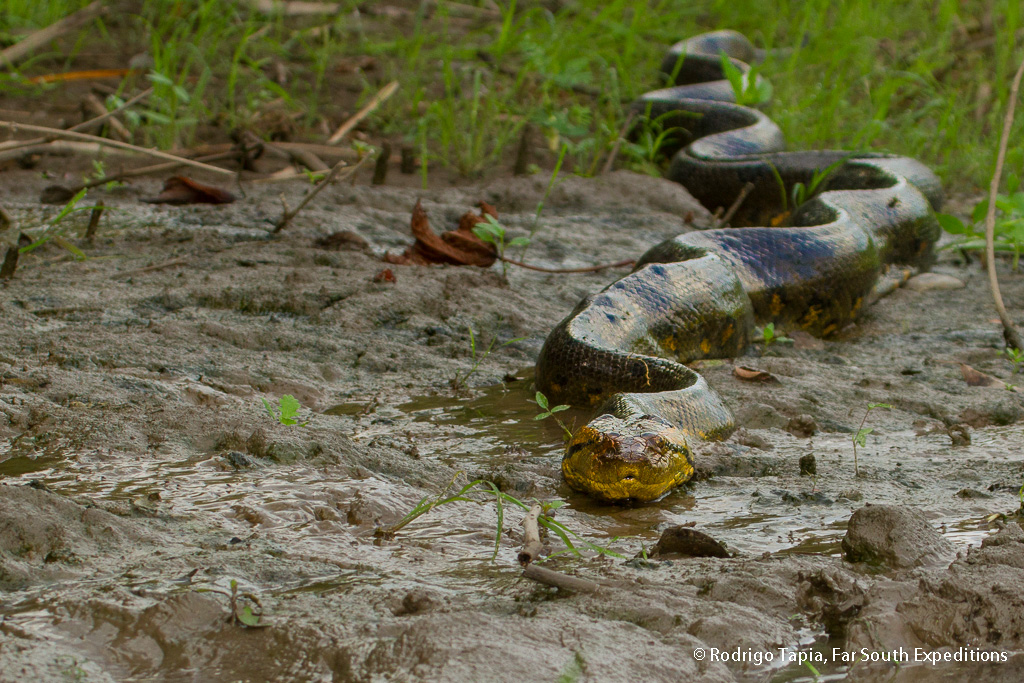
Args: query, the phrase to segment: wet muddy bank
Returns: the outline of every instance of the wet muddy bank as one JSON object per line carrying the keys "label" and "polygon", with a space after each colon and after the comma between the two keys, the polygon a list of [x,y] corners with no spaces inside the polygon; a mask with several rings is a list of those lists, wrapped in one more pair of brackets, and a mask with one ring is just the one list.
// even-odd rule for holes
{"label": "wet muddy bank", "polygon": [[[421,197],[435,227],[451,226],[481,198],[496,206],[512,235],[529,233],[547,178],[437,191],[339,186],[330,188],[277,240],[265,235],[279,211],[279,188],[250,192],[246,200],[226,207],[155,207],[137,202],[159,188],[145,181],[105,195],[111,211],[83,263],[48,245],[26,259],[0,293],[0,437],[1,678],[109,680],[558,680],[632,680],[639,669],[654,681],[813,678],[807,666],[696,661],[695,648],[832,653],[831,647],[1021,650],[1024,552],[1013,520],[988,519],[1019,507],[1024,401],[1010,390],[966,386],[961,362],[1014,384],[981,270],[944,251],[935,270],[967,283],[952,292],[899,290],[875,304],[858,324],[829,342],[797,338],[738,360],[699,364],[745,427],[729,441],[700,449],[698,480],[657,503],[635,508],[601,508],[567,489],[559,476],[560,428],[550,420],[535,422],[531,366],[548,330],[582,298],[617,277],[614,272],[554,276],[518,270],[387,266],[379,258],[409,244],[409,210]],[[546,202],[527,260],[563,268],[624,259],[709,217],[677,184],[621,172],[599,180],[566,179]],[[373,531],[400,520],[421,498],[481,477],[520,499],[566,500],[557,517],[573,531],[630,559],[652,546],[666,527],[692,523],[726,545],[734,557],[651,562],[561,555],[548,563],[606,585],[595,595],[565,595],[521,579],[514,557],[521,541],[520,511],[507,507],[498,555],[491,563],[497,509],[492,502],[440,506],[383,543]],[[850,515],[868,503],[910,506],[950,545],[938,565],[889,568],[853,564],[841,556]],[[27,173],[6,173],[5,207],[25,223],[45,217],[35,200],[46,181]],[[1005,680],[1024,666],[1012,656],[1006,663],[946,663],[949,680]],[[259,599],[269,627],[251,630],[228,622],[231,584]],[[933,665],[856,664],[856,680],[930,680]],[[305,427],[276,424],[261,403],[295,395]],[[895,406],[872,411],[854,475],[852,439],[870,403]],[[1008,305],[1024,300],[1024,276],[1006,271],[1003,280]],[[749,383],[733,375],[737,363],[772,373],[775,383]],[[316,239],[343,229],[359,236],[336,249],[318,248]],[[307,188],[299,183],[282,187],[291,206]],[[800,475],[800,459],[814,454],[816,476]],[[848,672],[848,664],[819,665],[821,672]],[[396,282],[374,281],[385,266]]]}

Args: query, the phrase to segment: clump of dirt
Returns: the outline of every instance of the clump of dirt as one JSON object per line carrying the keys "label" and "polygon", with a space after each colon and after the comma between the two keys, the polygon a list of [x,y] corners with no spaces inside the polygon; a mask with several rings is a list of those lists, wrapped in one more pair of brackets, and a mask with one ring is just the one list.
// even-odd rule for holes
{"label": "clump of dirt", "polygon": [[[814,664],[821,672],[848,673],[851,662],[832,659],[832,648],[1020,651],[1024,544],[1010,512],[1019,506],[1022,394],[964,382],[960,363],[1013,384],[981,270],[944,251],[935,271],[967,283],[961,290],[896,290],[835,339],[758,346],[737,362],[778,380],[753,384],[734,375],[732,361],[705,361],[695,366],[724,397],[744,428],[732,440],[699,448],[697,481],[650,506],[603,508],[568,490],[559,476],[562,429],[550,418],[538,422],[530,371],[547,332],[579,302],[622,273],[554,275],[516,269],[391,265],[388,279],[381,258],[411,245],[410,214],[419,199],[435,227],[452,226],[481,200],[495,206],[511,237],[534,234],[524,261],[569,269],[626,259],[679,232],[709,225],[710,217],[678,184],[619,171],[595,180],[566,178],[543,203],[548,178],[530,177],[427,193],[395,187],[328,187],[277,239],[268,235],[280,212],[280,189],[253,189],[233,204],[178,207],[140,203],[159,192],[159,182],[139,182],[104,193],[109,210],[92,245],[70,236],[90,257],[80,263],[52,244],[26,255],[0,299],[0,458],[0,588],[6,590],[0,634],[0,678],[117,680],[193,673],[227,679],[628,680],[729,680],[807,675],[785,652],[828,655]],[[564,500],[556,515],[571,530],[622,555],[559,555],[547,564],[601,583],[595,595],[568,595],[519,578],[520,511],[506,504],[497,558],[491,561],[497,515],[493,500],[438,506],[387,541],[374,530],[400,521],[419,501],[479,477],[521,499]],[[930,535],[942,562],[850,563],[840,550],[850,517],[867,503],[915,510],[889,517],[871,547],[916,551]],[[856,664],[858,675],[923,681],[941,665],[951,681],[1021,671],[1020,658],[987,666],[962,659],[895,669],[886,661]],[[719,557],[643,558],[665,529],[690,524],[724,548]],[[20,221],[45,217],[34,199],[53,180],[15,171],[0,177],[7,209]],[[257,598],[265,628],[247,629],[231,620],[231,590]],[[773,661],[695,659],[699,648],[774,653]],[[870,402],[894,406],[872,411],[855,475],[851,443]],[[296,424],[283,424],[274,413],[286,393],[300,402]],[[1006,300],[1024,299],[1024,276],[1004,272]],[[282,185],[290,207],[307,188]],[[557,413],[569,424],[590,418],[576,410]]]}

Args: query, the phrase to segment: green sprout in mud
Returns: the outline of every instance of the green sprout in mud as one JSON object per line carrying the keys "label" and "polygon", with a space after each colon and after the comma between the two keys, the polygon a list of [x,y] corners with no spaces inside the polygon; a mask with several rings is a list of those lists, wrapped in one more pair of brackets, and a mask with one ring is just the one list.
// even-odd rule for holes
{"label": "green sprout in mud", "polygon": [[871,403],[868,406],[858,430],[853,435],[852,440],[854,455],[855,476],[859,476],[858,456],[857,447],[866,447],[866,437],[875,430],[869,427],[865,427],[866,422],[872,410],[877,409],[886,409],[890,410],[894,408],[892,405],[884,403]]}
{"label": "green sprout in mud", "polygon": [[1002,352],[1011,363],[1013,368],[1012,372],[1015,374],[1019,372],[1024,365],[1024,350],[1007,347]]}
{"label": "green sprout in mud", "polygon": [[[531,505],[501,491],[495,483],[482,479],[471,481],[453,494],[449,495],[457,477],[463,473],[459,471],[441,493],[433,498],[426,496],[419,501],[416,506],[397,523],[389,527],[376,529],[375,535],[379,538],[393,539],[397,533],[407,525],[438,507],[458,502],[468,502],[483,504],[491,500],[496,503],[497,519],[491,562],[495,560],[499,550],[504,521],[504,504],[511,504],[520,508],[525,512],[529,511]],[[554,519],[551,513],[566,503],[562,501],[552,501],[540,504],[543,512],[538,519],[539,525],[558,536],[566,546],[566,550],[553,553],[548,557],[553,557],[566,552],[581,556],[577,544],[601,554],[625,560],[623,556],[607,547],[585,540],[563,524]]]}
{"label": "green sprout in mud", "polygon": [[498,257],[502,262],[503,274],[507,275],[507,264],[504,260],[506,247],[527,247],[531,238],[524,236],[517,237],[506,242],[506,229],[492,215],[484,213],[484,221],[476,224],[472,230],[479,239],[486,243],[492,244]]}
{"label": "green sprout in mud", "polygon": [[285,394],[279,400],[279,404],[275,406],[264,398],[261,399],[267,412],[270,417],[280,424],[285,425],[296,425],[305,427],[310,421],[299,423],[297,417],[301,404],[293,395]]}
{"label": "green sprout in mud", "polygon": [[819,680],[821,679],[821,675],[818,669],[812,664],[808,661],[805,661],[804,664],[809,670],[814,677],[815,681]]}
{"label": "green sprout in mud", "polygon": [[776,334],[774,323],[770,322],[756,332],[762,337],[762,339],[766,348],[774,343],[792,343],[793,340],[785,336]]}
{"label": "green sprout in mud", "polygon": [[[449,383],[453,390],[457,392],[462,391],[466,388],[468,380],[478,370],[480,366],[489,356],[493,350],[497,339],[493,338],[482,354],[478,354],[478,350],[475,336],[471,327],[468,327],[470,342],[471,356],[473,363],[470,369],[463,374],[456,372],[455,376],[451,379]],[[499,345],[499,348],[524,340],[525,336],[506,341]]]}
{"label": "green sprout in mud", "polygon": [[534,417],[534,420],[542,420],[552,416],[562,429],[568,439],[572,437],[572,431],[554,414],[569,409],[569,405],[558,405],[553,407],[549,407],[549,402],[546,396],[542,392],[537,391],[535,397],[535,403],[544,411]]}

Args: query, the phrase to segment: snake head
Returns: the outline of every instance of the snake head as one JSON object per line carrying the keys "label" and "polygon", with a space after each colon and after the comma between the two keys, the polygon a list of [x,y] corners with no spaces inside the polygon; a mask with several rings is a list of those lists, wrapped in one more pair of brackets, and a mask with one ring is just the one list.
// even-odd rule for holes
{"label": "snake head", "polygon": [[576,431],[568,445],[562,463],[563,474],[569,485],[598,499],[609,502],[650,501],[657,499],[693,475],[692,455],[684,434],[664,419],[648,416],[625,419],[606,414],[598,417]]}

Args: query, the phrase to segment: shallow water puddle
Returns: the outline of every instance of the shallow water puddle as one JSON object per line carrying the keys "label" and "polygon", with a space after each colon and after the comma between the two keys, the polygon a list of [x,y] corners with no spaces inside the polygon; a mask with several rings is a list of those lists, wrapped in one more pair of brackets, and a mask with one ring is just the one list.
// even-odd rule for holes
{"label": "shallow water puddle", "polygon": [[[415,398],[393,406],[345,403],[324,412],[359,445],[383,438],[407,442],[417,458],[445,462],[475,478],[508,475],[502,487],[516,497],[567,500],[557,517],[576,533],[631,555],[652,544],[666,526],[692,523],[739,552],[752,555],[767,552],[836,554],[851,511],[868,502],[920,505],[958,547],[979,543],[990,531],[984,517],[1015,507],[1020,476],[1016,444],[1024,442],[1024,426],[993,428],[979,432],[974,445],[953,451],[939,435],[917,436],[911,432],[876,435],[860,455],[861,478],[853,477],[849,434],[824,432],[810,441],[771,431],[772,451],[736,448],[734,458],[762,463],[764,471],[726,473],[683,487],[657,502],[633,507],[604,507],[567,488],[559,474],[563,430],[554,419],[534,420],[538,412],[528,380],[487,388],[468,398],[433,396]],[[122,455],[112,452],[59,452],[52,449],[41,457],[16,456],[0,462],[0,475],[9,480],[36,480],[60,492],[125,503],[133,514],[180,516],[202,511],[237,521],[237,536],[273,529],[275,541],[288,542],[290,553],[331,558],[339,540],[367,545],[375,527],[395,523],[427,493],[382,477],[354,478],[348,469],[299,461],[291,464],[261,463],[236,471],[224,455]],[[489,557],[494,540],[497,507],[481,495],[482,504],[458,503],[436,508],[401,531],[401,540],[444,551],[452,560],[480,560]],[[796,476],[796,461],[808,452],[816,453],[819,474],[816,479]],[[415,553],[415,548],[385,543],[367,551],[386,564],[387,555]],[[572,410],[557,413],[566,424],[580,424],[590,415]],[[338,577],[311,579],[309,585],[344,587],[349,580]],[[1009,481],[1001,490],[973,490],[994,477]],[[507,537],[502,539],[501,558],[511,560],[515,553]],[[482,580],[480,564],[471,561],[474,580]],[[518,522],[518,511],[506,517],[505,529]]]}

